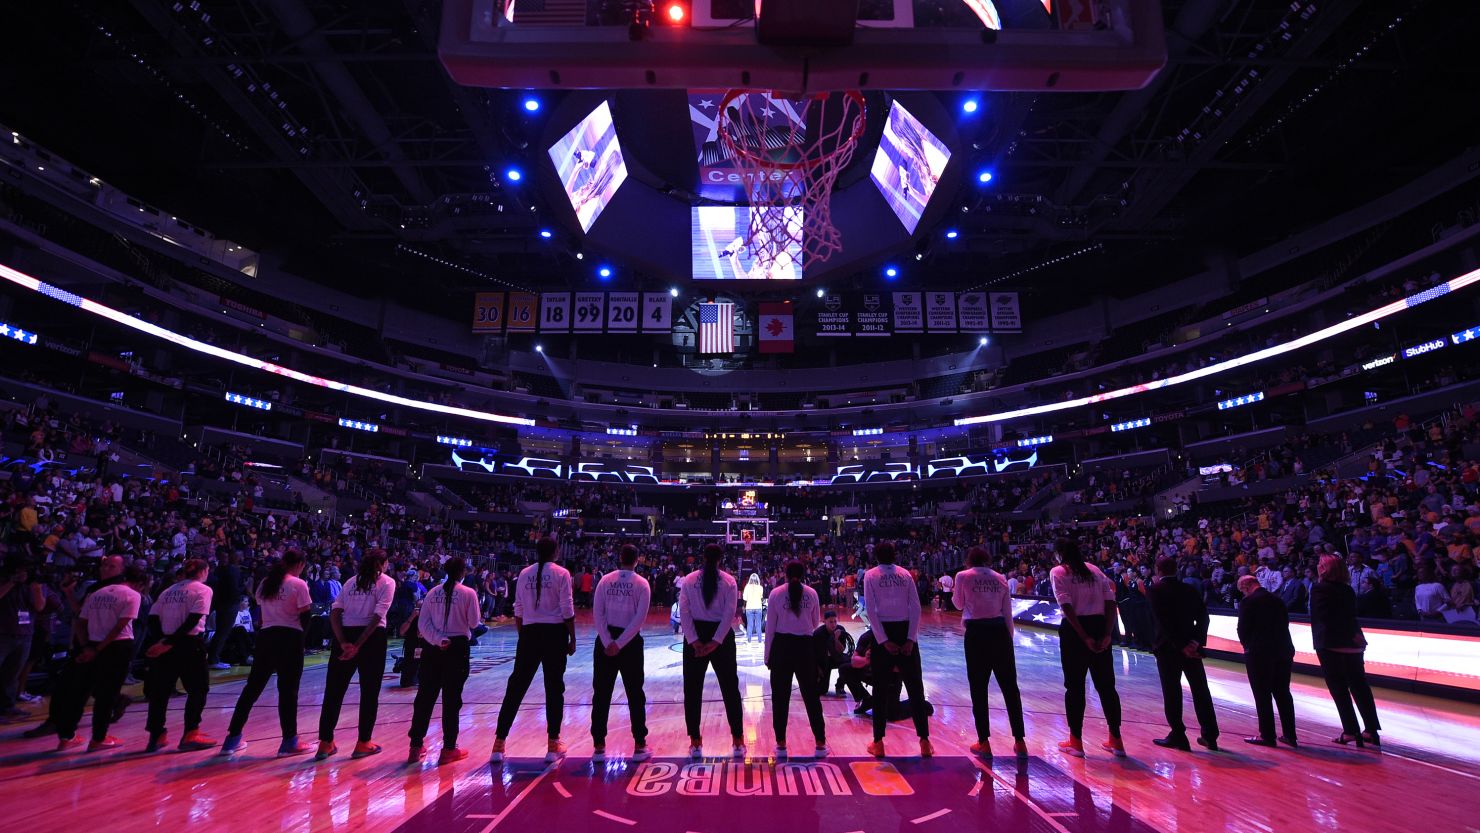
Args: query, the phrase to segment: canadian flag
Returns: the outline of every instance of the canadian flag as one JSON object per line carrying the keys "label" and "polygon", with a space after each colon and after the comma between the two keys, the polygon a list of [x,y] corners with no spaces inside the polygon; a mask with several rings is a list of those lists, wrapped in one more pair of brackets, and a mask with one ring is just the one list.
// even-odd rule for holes
{"label": "canadian flag", "polygon": [[758,322],[759,336],[759,353],[792,353],[794,349],[794,317],[791,302],[779,303],[761,303]]}

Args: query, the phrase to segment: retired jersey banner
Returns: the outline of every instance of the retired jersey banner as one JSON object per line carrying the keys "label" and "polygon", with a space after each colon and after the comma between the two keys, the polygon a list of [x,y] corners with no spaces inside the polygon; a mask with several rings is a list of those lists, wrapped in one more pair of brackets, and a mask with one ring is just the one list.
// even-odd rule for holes
{"label": "retired jersey banner", "polygon": [[574,331],[579,332],[601,332],[603,328],[606,296],[604,292],[577,292],[574,296],[574,305],[571,318]]}
{"label": "retired jersey banner", "polygon": [[891,314],[887,296],[880,293],[863,293],[860,304],[855,314],[855,331],[858,337],[882,337],[892,335]]}
{"label": "retired jersey banner", "polygon": [[503,315],[505,294],[501,292],[484,292],[475,294],[475,306],[472,325],[472,331],[476,333],[493,333],[502,332],[504,327],[504,319]]}
{"label": "retired jersey banner", "polygon": [[828,294],[823,299],[817,313],[817,335],[827,337],[847,337],[852,335],[851,314],[846,305],[842,295],[834,294]]}
{"label": "retired jersey banner", "polygon": [[641,331],[645,333],[669,333],[672,328],[672,296],[666,292],[647,292],[642,294]]}
{"label": "retired jersey banner", "polygon": [[981,292],[967,292],[959,294],[958,299],[959,323],[961,332],[968,333],[984,333],[989,332],[991,328],[989,318],[987,293]]}
{"label": "retired jersey banner", "polygon": [[1019,303],[1019,294],[1015,292],[1003,292],[999,293],[990,293],[991,317],[991,326],[994,331],[1021,332],[1022,324]]}
{"label": "retired jersey banner", "polygon": [[612,332],[637,332],[638,316],[639,292],[612,292],[608,294],[607,307],[607,329]]}
{"label": "retired jersey banner", "polygon": [[761,303],[757,329],[759,336],[759,353],[792,353],[794,349],[794,321],[793,306],[789,301],[779,303]]}
{"label": "retired jersey banner", "polygon": [[926,308],[925,314],[927,327],[932,333],[951,332],[957,332],[955,300],[955,293],[949,292],[926,292],[925,296]]}
{"label": "retired jersey banner", "polygon": [[539,297],[536,293],[512,292],[508,294],[507,328],[509,332],[533,333],[536,329],[536,313],[539,302]]}
{"label": "retired jersey banner", "polygon": [[571,294],[566,291],[556,293],[543,293],[541,297],[540,331],[552,333],[563,332],[569,332],[571,327],[570,307],[571,303]]}
{"label": "retired jersey banner", "polygon": [[922,292],[894,292],[893,299],[894,331],[898,333],[919,333],[924,331],[923,305]]}

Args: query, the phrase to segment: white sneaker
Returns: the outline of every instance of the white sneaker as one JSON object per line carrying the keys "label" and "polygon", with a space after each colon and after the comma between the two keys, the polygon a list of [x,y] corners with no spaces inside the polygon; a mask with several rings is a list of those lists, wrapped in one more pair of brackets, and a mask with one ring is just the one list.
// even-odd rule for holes
{"label": "white sneaker", "polygon": [[646,761],[651,758],[653,754],[651,748],[644,744],[636,747],[631,757],[631,761],[638,762]]}
{"label": "white sneaker", "polygon": [[820,759],[827,758],[830,754],[830,748],[825,744],[821,744],[816,747],[815,754],[815,758]]}
{"label": "white sneaker", "polygon": [[775,758],[779,760],[784,759],[788,757],[788,751],[786,746],[782,745],[775,746],[774,754]]}
{"label": "white sneaker", "polygon": [[695,745],[691,745],[689,749],[689,757],[693,760],[699,760],[703,758],[703,751],[701,746]]}
{"label": "white sneaker", "polygon": [[732,748],[732,758],[739,760],[743,759],[746,754],[746,747],[742,745],[734,745]]}

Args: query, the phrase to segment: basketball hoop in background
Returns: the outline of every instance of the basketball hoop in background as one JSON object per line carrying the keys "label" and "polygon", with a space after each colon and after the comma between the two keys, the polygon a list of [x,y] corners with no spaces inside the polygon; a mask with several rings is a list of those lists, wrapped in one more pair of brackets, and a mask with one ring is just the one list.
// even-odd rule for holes
{"label": "basketball hoop in background", "polygon": [[833,188],[841,171],[849,165],[866,126],[866,100],[859,90],[811,93],[795,98],[779,93],[740,89],[728,91],[718,110],[716,130],[750,198],[749,226],[744,245],[754,262],[768,266],[780,262],[787,266],[799,259],[803,267],[814,262],[825,262],[842,248],[841,234],[831,221],[830,206]]}

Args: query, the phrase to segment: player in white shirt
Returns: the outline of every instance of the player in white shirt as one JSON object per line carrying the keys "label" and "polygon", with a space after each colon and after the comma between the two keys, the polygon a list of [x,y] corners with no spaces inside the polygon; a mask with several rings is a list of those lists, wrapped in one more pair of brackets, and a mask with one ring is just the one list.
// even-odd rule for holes
{"label": "player in white shirt", "polygon": [[774,728],[776,740],[775,756],[779,759],[787,757],[787,731],[793,676],[800,690],[816,744],[815,756],[822,759],[829,754],[821,702],[821,676],[818,668],[813,636],[821,621],[821,606],[816,590],[804,584],[805,569],[801,562],[792,560],[785,567],[786,582],[769,593],[765,634],[765,663],[770,672]]}
{"label": "player in white shirt", "polygon": [[878,563],[865,574],[863,584],[871,632],[879,646],[869,653],[874,682],[873,741],[867,748],[868,753],[878,758],[885,755],[883,741],[892,704],[898,701],[901,684],[908,693],[922,757],[933,757],[933,747],[929,739],[929,725],[917,639],[921,609],[918,591],[911,572],[896,565],[896,548],[891,542],[880,542],[874,546],[874,556]]}
{"label": "player in white shirt", "polygon": [[[199,728],[209,688],[209,674],[204,640],[205,616],[211,609],[212,589],[203,582],[210,567],[204,559],[193,558],[184,562],[180,572],[180,580],[162,592],[150,607],[150,617],[158,621],[162,639],[145,650],[150,661],[143,691],[149,703],[146,729],[150,737],[145,752],[158,752],[167,742],[166,713],[177,682],[183,683],[186,693],[184,720],[185,731],[178,748],[182,751],[202,750],[216,746],[216,741],[200,732]],[[222,621],[218,627],[229,627]]]}
{"label": "player in white shirt", "polygon": [[690,757],[696,759],[703,757],[700,727],[705,671],[712,666],[720,689],[732,738],[732,756],[738,760],[744,757],[745,749],[734,630],[738,600],[738,586],[733,576],[720,568],[724,550],[717,544],[709,544],[704,548],[702,568],[686,575],[679,583],[680,625],[684,640],[682,664],[686,729],[690,738]]}
{"label": "player in white shirt", "polygon": [[652,756],[646,742],[644,648],[641,630],[651,604],[651,591],[648,581],[634,571],[641,558],[636,547],[624,544],[619,551],[619,570],[605,574],[596,585],[593,596],[593,611],[596,635],[593,657],[594,664],[592,717],[593,761],[604,761],[608,719],[616,678],[621,675],[627,699],[635,748],[632,759],[640,762]]}
{"label": "player in white shirt", "polygon": [[371,549],[362,556],[355,576],[346,583],[332,605],[330,623],[335,636],[327,671],[318,731],[319,743],[314,759],[322,760],[338,752],[334,737],[345,695],[352,679],[359,676],[358,740],[351,757],[361,758],[379,753],[382,748],[372,740],[378,712],[378,700],[385,669],[387,646],[386,616],[395,593],[395,580],[385,573],[386,556],[383,550]]}
{"label": "player in white shirt", "polygon": [[271,568],[255,592],[261,611],[261,627],[256,636],[251,671],[233,711],[227,735],[220,753],[228,756],[246,748],[241,736],[252,708],[275,673],[277,680],[277,703],[282,739],[277,754],[280,758],[312,752],[311,746],[298,740],[297,717],[300,681],[302,677],[305,640],[302,617],[313,607],[308,584],[301,577],[307,561],[298,550],[288,550]]}
{"label": "player in white shirt", "polygon": [[415,698],[409,735],[410,743],[409,763],[420,760],[433,709],[440,695],[443,704],[442,717],[443,748],[437,765],[446,765],[466,758],[468,753],[457,746],[463,689],[470,672],[470,646],[473,630],[482,623],[477,591],[462,582],[467,570],[464,559],[453,557],[444,564],[445,580],[430,590],[422,601],[418,622],[418,634],[422,644],[421,662],[418,673],[419,687]]}
{"label": "player in white shirt", "polygon": [[1120,758],[1126,754],[1120,734],[1121,704],[1115,685],[1113,659],[1110,649],[1116,613],[1114,584],[1094,565],[1086,563],[1076,539],[1064,538],[1056,542],[1055,549],[1061,563],[1050,571],[1050,581],[1054,596],[1062,611],[1063,619],[1059,629],[1061,661],[1065,680],[1065,706],[1070,738],[1058,744],[1063,753],[1076,757],[1083,757],[1082,735],[1085,706],[1085,676],[1089,676],[1099,696],[1110,735],[1101,747]]}
{"label": "player in white shirt", "polygon": [[568,658],[576,649],[572,579],[569,571],[555,563],[559,556],[556,539],[545,537],[536,543],[537,563],[522,570],[515,582],[515,624],[518,635],[515,657],[498,717],[495,740],[490,758],[495,764],[503,760],[506,741],[536,672],[543,670],[548,736],[547,762],[554,762],[564,755],[565,747],[560,738],[564,700],[564,675]]}
{"label": "player in white shirt", "polygon": [[[88,696],[94,701],[91,741],[87,751],[115,748],[121,743],[107,732],[117,698],[128,673],[133,655],[133,623],[139,614],[143,593],[149,589],[150,580],[142,569],[130,566],[119,575],[105,579],[89,592],[73,624],[73,640],[77,648],[72,660],[62,672],[50,709],[49,722],[57,729],[59,751],[69,750],[82,742],[75,736]],[[123,560],[111,555],[105,562]]]}
{"label": "player in white shirt", "polygon": [[970,749],[973,754],[990,758],[988,688],[991,677],[995,674],[1008,712],[1010,725],[1015,739],[1014,750],[1017,757],[1027,758],[1022,702],[1017,679],[1013,641],[1012,601],[1007,578],[988,567],[989,555],[984,547],[974,546],[967,553],[968,568],[958,573],[953,581],[952,602],[962,613],[966,665],[978,740]]}

